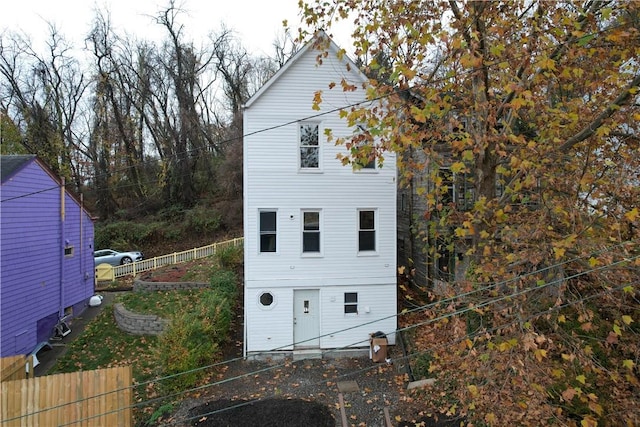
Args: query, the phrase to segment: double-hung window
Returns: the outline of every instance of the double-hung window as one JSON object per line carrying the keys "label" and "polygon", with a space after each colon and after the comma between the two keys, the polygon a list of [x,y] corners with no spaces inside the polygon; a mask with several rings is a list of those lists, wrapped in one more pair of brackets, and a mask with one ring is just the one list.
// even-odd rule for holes
{"label": "double-hung window", "polygon": [[358,314],[358,296],[357,292],[344,292],[344,314]]}
{"label": "double-hung window", "polygon": [[358,211],[358,248],[359,252],[376,252],[376,214],[375,210],[365,210],[363,209]]}
{"label": "double-hung window", "polygon": [[306,170],[319,170],[320,166],[319,124],[318,123],[308,122],[301,122],[299,125],[299,142],[300,164],[300,168]]}
{"label": "double-hung window", "polygon": [[302,212],[303,225],[302,236],[302,252],[306,254],[320,254],[321,250],[321,218],[320,211],[314,210],[315,211],[307,210]]}
{"label": "double-hung window", "polygon": [[259,211],[260,251],[261,253],[266,252],[276,252],[276,235],[277,237],[276,228],[276,219],[277,215],[276,211]]}

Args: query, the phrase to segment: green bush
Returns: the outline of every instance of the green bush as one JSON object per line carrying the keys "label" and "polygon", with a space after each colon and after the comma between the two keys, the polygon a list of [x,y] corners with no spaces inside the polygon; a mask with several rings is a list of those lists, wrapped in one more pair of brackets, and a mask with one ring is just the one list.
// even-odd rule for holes
{"label": "green bush", "polygon": [[221,270],[211,280],[212,288],[200,294],[193,306],[178,313],[171,319],[171,323],[159,339],[158,356],[165,375],[170,377],[163,382],[163,388],[168,392],[180,391],[192,387],[207,374],[207,369],[199,369],[219,361],[222,356],[219,351],[220,346],[227,338],[232,324],[235,302],[238,294],[235,274],[229,271]]}
{"label": "green bush", "polygon": [[237,282],[237,278],[235,274],[231,271],[227,270],[221,270],[212,277],[210,283],[212,289],[220,293],[226,297],[230,299],[234,299],[237,295],[238,291]]}
{"label": "green bush", "polygon": [[242,264],[243,260],[243,251],[242,247],[237,247],[231,246],[219,250],[215,253],[218,260],[219,265],[224,269],[234,271]]}
{"label": "green bush", "polygon": [[131,250],[142,246],[161,237],[165,227],[164,223],[160,222],[140,223],[127,221],[114,222],[96,225],[95,229],[94,244],[96,249],[110,248],[116,250]]}
{"label": "green bush", "polygon": [[430,353],[421,353],[410,360],[412,371],[415,379],[423,379],[431,377],[430,369],[433,358]]}
{"label": "green bush", "polygon": [[187,211],[185,216],[186,226],[190,228],[193,231],[200,233],[209,233],[214,232],[220,228],[221,222],[221,217],[219,213],[209,207],[199,206]]}

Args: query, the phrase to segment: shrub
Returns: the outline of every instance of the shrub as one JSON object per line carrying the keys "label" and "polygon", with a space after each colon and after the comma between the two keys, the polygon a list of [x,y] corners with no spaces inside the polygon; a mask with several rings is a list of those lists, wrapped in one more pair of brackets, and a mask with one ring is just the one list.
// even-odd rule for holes
{"label": "shrub", "polygon": [[157,239],[162,234],[165,224],[161,222],[141,223],[126,221],[119,221],[105,224],[98,224],[95,229],[94,245],[96,249],[109,248],[116,250],[131,250],[137,247],[144,246],[144,244]]}
{"label": "shrub", "polygon": [[237,295],[238,291],[237,284],[237,279],[235,275],[232,271],[226,270],[221,270],[212,277],[210,283],[212,289],[220,293],[230,299],[234,299]]}
{"label": "shrub", "polygon": [[219,250],[215,253],[219,264],[223,269],[234,271],[242,264],[243,260],[243,251],[242,247],[228,247]]}
{"label": "shrub", "polygon": [[223,356],[219,353],[220,344],[226,341],[229,332],[232,324],[235,302],[238,294],[235,274],[226,270],[220,270],[211,280],[211,289],[201,293],[192,307],[177,314],[171,319],[171,323],[159,339],[158,354],[165,376],[169,376],[162,385],[167,392],[179,391],[192,387],[207,374],[207,370],[199,368],[213,364]]}
{"label": "shrub", "polygon": [[208,207],[200,206],[187,211],[185,216],[186,224],[191,230],[200,233],[209,233],[214,232],[220,228],[221,222],[221,217],[219,213]]}

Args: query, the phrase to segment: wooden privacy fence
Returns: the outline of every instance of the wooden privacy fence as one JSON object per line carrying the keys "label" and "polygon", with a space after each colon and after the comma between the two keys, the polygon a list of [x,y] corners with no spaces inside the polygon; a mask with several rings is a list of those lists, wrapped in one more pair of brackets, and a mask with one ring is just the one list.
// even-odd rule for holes
{"label": "wooden privacy fence", "polygon": [[33,355],[27,356],[21,355],[0,358],[0,382],[18,380],[27,378],[27,373],[33,373],[34,363]]}
{"label": "wooden privacy fence", "polygon": [[234,239],[202,247],[174,253],[132,263],[112,267],[106,264],[102,264],[96,267],[96,281],[110,281],[122,276],[133,275],[146,271],[156,269],[163,266],[191,261],[196,259],[203,258],[216,254],[219,250],[223,250],[227,248],[243,246],[243,237],[239,237]]}
{"label": "wooden privacy fence", "polygon": [[0,408],[0,426],[128,426],[132,426],[132,370],[130,366],[44,376],[1,383]]}

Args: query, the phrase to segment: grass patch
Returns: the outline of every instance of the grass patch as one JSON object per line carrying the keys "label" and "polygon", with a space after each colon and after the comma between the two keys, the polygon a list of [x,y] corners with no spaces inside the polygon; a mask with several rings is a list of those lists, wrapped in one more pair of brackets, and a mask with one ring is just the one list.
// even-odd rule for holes
{"label": "grass patch", "polygon": [[[232,323],[238,290],[238,278],[230,271],[214,269],[215,273],[210,279],[211,287],[206,289],[182,290],[176,291],[127,293],[115,299],[122,303],[128,310],[143,314],[154,314],[171,320],[169,327],[162,336],[137,336],[128,334],[118,328],[113,315],[113,304],[106,305],[98,316],[88,324],[82,334],[69,344],[67,353],[58,360],[51,373],[61,373],[99,369],[116,366],[131,365],[133,372],[134,382],[141,385],[134,388],[134,402],[141,402],[141,407],[134,408],[134,416],[138,424],[146,422],[153,416],[158,417],[174,402],[161,396],[185,391],[197,385],[211,373],[211,369],[201,369],[222,359],[221,344],[227,340]],[[152,405],[143,405],[147,400],[153,400]]]}
{"label": "grass patch", "polygon": [[178,313],[192,308],[195,302],[202,300],[202,295],[210,291],[206,289],[192,289],[188,290],[165,291],[147,292],[133,292],[122,295],[118,297],[117,301],[123,304],[127,310],[140,314],[156,315],[162,317],[170,319]]}
{"label": "grass patch", "polygon": [[157,338],[153,336],[134,336],[123,332],[117,327],[113,314],[113,306],[109,303],[97,317],[86,326],[82,334],[67,345],[67,351],[63,357],[58,360],[50,373],[66,373],[81,370],[91,370],[124,365],[131,365],[133,369],[133,374],[136,381],[146,381],[155,375],[156,360],[152,353],[157,343]]}

